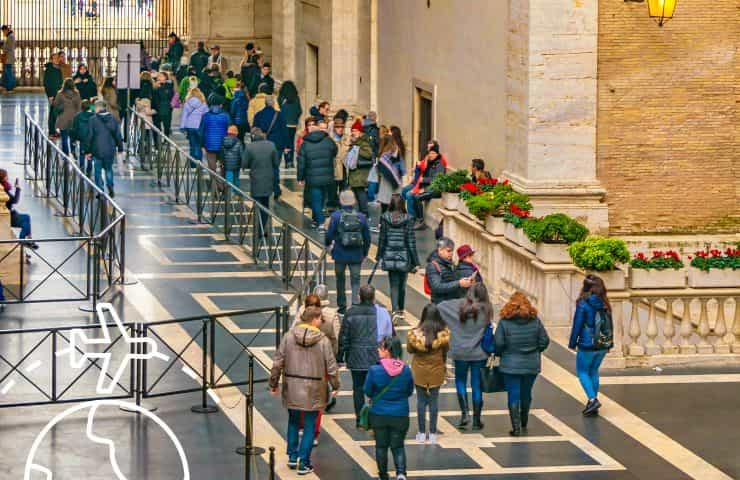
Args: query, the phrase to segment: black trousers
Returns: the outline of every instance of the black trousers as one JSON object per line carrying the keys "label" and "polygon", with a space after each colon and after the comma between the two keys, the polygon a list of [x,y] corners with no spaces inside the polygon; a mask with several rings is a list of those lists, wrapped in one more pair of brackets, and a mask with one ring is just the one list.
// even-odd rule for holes
{"label": "black trousers", "polygon": [[374,415],[371,413],[369,419],[370,424],[373,430],[375,437],[376,461],[380,479],[388,479],[388,449],[390,448],[393,455],[396,471],[396,475],[406,475],[406,457],[404,445],[404,440],[409,428],[409,416],[401,417]]}
{"label": "black trousers", "polygon": [[406,284],[408,276],[408,272],[392,271],[388,272],[390,287],[390,291],[392,307],[393,312],[403,311],[405,307],[405,298]]}
{"label": "black trousers", "polygon": [[367,187],[352,187],[352,191],[354,192],[356,198],[359,211],[367,216],[368,214],[368,202]]}
{"label": "black trousers", "polygon": [[364,385],[368,372],[367,370],[351,370],[353,390],[353,400],[356,419],[359,419],[359,415],[365,402],[364,391],[363,392]]}

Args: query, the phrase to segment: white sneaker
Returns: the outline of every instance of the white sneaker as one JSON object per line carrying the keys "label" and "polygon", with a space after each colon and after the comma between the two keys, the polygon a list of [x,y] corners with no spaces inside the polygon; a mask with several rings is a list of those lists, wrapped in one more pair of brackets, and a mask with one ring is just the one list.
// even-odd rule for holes
{"label": "white sneaker", "polygon": [[437,434],[435,433],[429,433],[428,439],[428,443],[431,444],[437,444]]}
{"label": "white sneaker", "polygon": [[420,432],[416,434],[415,440],[419,442],[425,442],[426,440],[426,435],[424,432]]}

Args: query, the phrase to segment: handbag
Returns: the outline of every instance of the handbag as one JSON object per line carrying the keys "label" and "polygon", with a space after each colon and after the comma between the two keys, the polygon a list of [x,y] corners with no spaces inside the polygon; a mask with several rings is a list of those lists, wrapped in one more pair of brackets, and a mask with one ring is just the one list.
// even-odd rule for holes
{"label": "handbag", "polygon": [[369,416],[371,405],[377,402],[390,388],[396,381],[400,376],[399,375],[392,378],[390,382],[375,396],[371,400],[370,404],[365,404],[362,408],[359,415],[358,420],[358,428],[366,431],[370,430],[369,420]]}
{"label": "handbag", "polygon": [[484,332],[481,342],[481,347],[486,354],[491,355],[495,353],[494,333],[493,326],[490,322]]}
{"label": "handbag", "polygon": [[504,376],[496,362],[494,356],[490,356],[486,364],[481,369],[481,388],[484,393],[493,393],[506,391],[504,380]]}

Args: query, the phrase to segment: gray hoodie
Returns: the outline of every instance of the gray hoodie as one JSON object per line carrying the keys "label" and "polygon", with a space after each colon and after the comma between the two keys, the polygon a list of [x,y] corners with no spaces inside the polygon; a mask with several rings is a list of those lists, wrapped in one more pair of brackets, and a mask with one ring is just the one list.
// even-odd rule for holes
{"label": "gray hoodie", "polygon": [[442,302],[437,305],[441,315],[447,324],[450,331],[450,346],[449,355],[451,359],[455,360],[468,361],[485,360],[488,356],[481,347],[481,343],[484,332],[488,324],[488,319],[486,319],[484,314],[480,313],[477,319],[467,319],[464,323],[460,321],[459,310],[464,299],[455,299]]}

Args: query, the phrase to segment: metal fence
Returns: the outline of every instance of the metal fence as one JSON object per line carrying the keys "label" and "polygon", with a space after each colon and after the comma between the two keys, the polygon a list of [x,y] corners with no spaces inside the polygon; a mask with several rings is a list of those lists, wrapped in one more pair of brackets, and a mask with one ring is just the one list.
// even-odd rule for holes
{"label": "metal fence", "polygon": [[[58,205],[60,217],[70,218],[77,232],[70,236],[29,240],[0,240],[0,269],[18,279],[19,284],[4,284],[6,300],[0,303],[24,303],[92,300],[94,309],[96,304],[114,285],[123,283],[125,276],[125,212],[81,171],[73,158],[65,153],[45,134],[43,128],[26,112],[24,118],[24,164],[25,178],[32,183],[34,196],[51,199]],[[37,251],[30,247],[33,242],[41,246]],[[26,261],[33,261],[37,266],[29,268]]]}
{"label": "metal fence", "polygon": [[327,260],[327,251],[322,243],[312,238],[305,232],[257,202],[249,195],[228,181],[220,174],[212,170],[203,162],[195,159],[146,119],[131,109],[128,133],[130,152],[138,157],[142,168],[151,172],[158,186],[169,189],[175,202],[188,206],[196,215],[199,222],[209,223],[223,233],[225,239],[242,246],[255,263],[268,269],[281,278],[284,287],[297,293],[292,301],[299,301],[319,283],[324,283]]}

